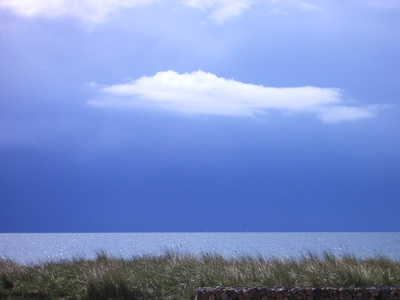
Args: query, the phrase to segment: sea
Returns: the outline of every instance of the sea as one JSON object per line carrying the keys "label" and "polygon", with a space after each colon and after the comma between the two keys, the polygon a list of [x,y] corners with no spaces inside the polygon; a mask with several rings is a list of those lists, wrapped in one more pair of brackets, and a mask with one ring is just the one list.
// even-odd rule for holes
{"label": "sea", "polygon": [[201,255],[205,253],[219,254],[231,258],[239,257],[244,255],[280,258],[298,258],[310,252],[320,255],[328,252],[338,256],[353,255],[359,258],[365,258],[383,256],[396,261],[400,261],[400,232],[376,233],[352,233],[292,232],[288,233],[276,232],[247,232],[239,233],[235,232],[179,233],[162,233],[0,233],[0,258],[13,260],[20,263],[29,265],[53,261],[67,260],[77,258],[95,258],[98,253],[105,253],[113,257],[129,258],[141,256],[158,256],[170,251],[185,254]]}

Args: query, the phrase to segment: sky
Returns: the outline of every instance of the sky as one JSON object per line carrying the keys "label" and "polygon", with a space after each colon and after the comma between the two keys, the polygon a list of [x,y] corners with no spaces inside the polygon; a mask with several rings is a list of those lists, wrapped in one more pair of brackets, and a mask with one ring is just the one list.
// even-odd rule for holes
{"label": "sky", "polygon": [[314,232],[400,231],[400,1],[395,0],[107,0],[0,0],[0,232]]}

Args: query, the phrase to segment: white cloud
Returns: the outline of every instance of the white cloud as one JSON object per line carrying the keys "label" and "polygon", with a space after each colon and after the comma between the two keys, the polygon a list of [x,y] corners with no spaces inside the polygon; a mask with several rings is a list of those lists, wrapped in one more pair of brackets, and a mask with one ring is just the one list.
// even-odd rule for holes
{"label": "white cloud", "polygon": [[229,79],[222,78],[199,70],[191,73],[179,74],[173,71],[159,72],[155,75],[150,77],[145,76],[125,84],[118,84],[100,88],[101,96],[88,102],[89,105],[103,107],[112,107],[125,109],[134,108],[145,103],[162,109],[191,114],[205,114],[235,116],[254,116],[274,111],[314,114],[323,121],[329,123],[362,119],[375,116],[381,106],[346,106],[340,90],[335,88],[322,88],[309,86],[278,88],[244,83]]}
{"label": "white cloud", "polygon": [[184,5],[200,9],[206,12],[210,11],[210,18],[219,23],[221,23],[233,17],[241,15],[245,10],[249,8],[253,1],[251,0],[182,0]]}
{"label": "white cloud", "polygon": [[293,0],[270,0],[268,4],[269,6],[270,12],[277,14],[280,14],[285,15],[292,11],[308,12],[317,11],[321,11],[322,9],[321,7],[307,1]]}
{"label": "white cloud", "polygon": [[367,118],[375,117],[378,111],[385,107],[384,106],[378,105],[371,105],[369,106],[360,107],[348,106],[335,106],[323,108],[321,110],[318,114],[320,119],[327,123],[335,123],[343,121],[350,121],[362,119]]}
{"label": "white cloud", "polygon": [[298,4],[301,9],[305,11],[318,11],[322,9],[320,7],[310,3],[306,2],[300,2],[299,0]]}
{"label": "white cloud", "polygon": [[[152,3],[158,0],[0,0],[0,9],[7,9],[12,11],[16,14],[25,17],[73,17],[91,23],[100,23],[106,20],[112,14],[126,8],[131,8],[139,5]],[[177,0],[173,3],[177,5],[182,5],[200,9],[208,13],[211,19],[220,23],[226,20],[239,15],[248,8],[253,0]]]}
{"label": "white cloud", "polygon": [[108,16],[116,11],[126,8],[134,7],[140,4],[152,3],[155,0],[0,0],[0,8],[8,9],[21,16],[26,17],[36,17],[40,16],[49,17],[62,17],[67,16],[81,19],[88,22],[97,23],[103,22]]}
{"label": "white cloud", "polygon": [[[151,4],[161,0],[0,0],[0,9],[8,9],[20,16],[27,17],[47,17],[51,18],[66,17],[72,17],[88,23],[101,23],[117,12],[140,5]],[[318,10],[320,8],[309,2],[297,0],[270,0],[266,1],[256,0],[174,0],[169,3],[176,7],[183,6],[201,10],[212,20],[218,23],[222,23],[228,20],[239,16],[256,4],[269,6],[271,12],[286,12],[294,9],[303,11]]]}

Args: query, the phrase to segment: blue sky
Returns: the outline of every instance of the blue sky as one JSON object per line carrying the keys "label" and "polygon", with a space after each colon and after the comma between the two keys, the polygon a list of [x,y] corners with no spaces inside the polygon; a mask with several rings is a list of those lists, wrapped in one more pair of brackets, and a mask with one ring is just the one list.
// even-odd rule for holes
{"label": "blue sky", "polygon": [[400,72],[400,2],[396,0],[306,0],[302,1],[286,0],[78,0],[0,0],[0,232],[132,232],[193,231],[400,231]]}

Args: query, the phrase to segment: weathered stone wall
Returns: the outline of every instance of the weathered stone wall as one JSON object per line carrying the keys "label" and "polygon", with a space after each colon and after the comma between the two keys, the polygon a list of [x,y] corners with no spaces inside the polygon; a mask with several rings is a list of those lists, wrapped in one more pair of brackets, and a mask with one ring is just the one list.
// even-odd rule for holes
{"label": "weathered stone wall", "polygon": [[281,288],[238,288],[217,287],[213,288],[201,288],[196,291],[196,300],[266,300],[400,300],[400,287],[374,287],[368,288],[346,287],[337,288],[331,287],[313,288],[309,287]]}

